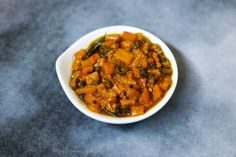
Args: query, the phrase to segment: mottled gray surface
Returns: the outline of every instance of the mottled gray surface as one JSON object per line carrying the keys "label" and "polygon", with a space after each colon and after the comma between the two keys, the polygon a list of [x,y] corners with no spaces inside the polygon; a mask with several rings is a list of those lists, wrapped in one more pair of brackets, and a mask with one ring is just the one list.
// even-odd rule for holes
{"label": "mottled gray surface", "polygon": [[[236,69],[236,0],[222,1],[194,1],[190,0],[170,1],[136,1],[132,0],[100,1],[66,0],[62,1],[48,0],[33,1],[29,0],[0,0],[0,156],[88,156],[125,157],[132,156],[141,157],[150,156],[173,157],[236,157]],[[119,24],[135,26],[148,30],[161,38],[169,45],[177,59],[180,74],[178,88],[170,101],[161,111],[150,118],[138,123],[127,125],[110,125],[93,120],[79,112],[69,101],[63,92],[55,72],[55,62],[57,57],[71,44],[79,37],[97,28]]]}

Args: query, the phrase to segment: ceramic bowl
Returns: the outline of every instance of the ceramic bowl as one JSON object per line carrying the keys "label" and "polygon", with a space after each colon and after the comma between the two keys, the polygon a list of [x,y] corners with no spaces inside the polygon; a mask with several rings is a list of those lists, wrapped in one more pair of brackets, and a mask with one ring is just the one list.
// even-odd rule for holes
{"label": "ceramic bowl", "polygon": [[[166,104],[173,94],[177,84],[178,78],[178,71],[176,61],[171,51],[163,41],[162,41],[156,36],[142,29],[135,27],[119,25],[117,26],[111,26],[98,29],[89,33],[85,35],[80,38],[74,43],[64,52],[59,56],[56,62],[56,72],[59,80],[64,91],[68,98],[75,107],[83,113],[88,116],[96,120],[107,123],[116,124],[125,124],[137,122],[145,119],[151,116],[159,111]],[[81,101],[72,89],[69,84],[71,75],[71,69],[74,58],[74,53],[79,50],[83,48],[87,48],[89,44],[97,38],[102,36],[106,34],[117,33],[122,33],[125,31],[131,32],[135,33],[140,32],[144,35],[149,38],[151,42],[159,44],[164,52],[166,56],[170,61],[172,65],[173,70],[172,81],[173,81],[172,85],[165,95],[164,98],[153,107],[144,114],[139,116],[131,117],[126,117],[122,118],[103,115],[90,111]]]}

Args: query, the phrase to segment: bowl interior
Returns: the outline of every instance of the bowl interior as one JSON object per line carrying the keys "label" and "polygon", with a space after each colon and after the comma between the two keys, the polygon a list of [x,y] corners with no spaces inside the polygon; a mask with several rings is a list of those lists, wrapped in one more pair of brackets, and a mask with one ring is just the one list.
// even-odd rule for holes
{"label": "bowl interior", "polygon": [[[124,124],[136,122],[144,119],[152,115],[161,109],[165,105],[172,95],[175,89],[177,84],[178,74],[177,65],[174,57],[172,53],[168,47],[159,38],[148,32],[139,28],[127,26],[110,26],[93,31],[85,35],[79,39],[73,44],[62,54],[58,58],[56,62],[56,70],[58,77],[63,89],[67,96],[74,106],[78,109],[83,113],[92,118],[106,123],[119,124]],[[148,111],[143,115],[138,116],[134,117],[130,117],[120,118],[107,116],[92,112],[87,108],[85,104],[83,104],[75,93],[70,87],[69,85],[71,73],[71,68],[74,58],[74,53],[79,50],[86,47],[95,39],[105,34],[116,33],[123,33],[121,32],[126,31],[135,33],[140,32],[150,39],[151,42],[159,44],[163,50],[166,56],[170,61],[172,65],[173,71],[172,79],[173,83],[169,90],[167,92],[164,98],[156,105]]]}

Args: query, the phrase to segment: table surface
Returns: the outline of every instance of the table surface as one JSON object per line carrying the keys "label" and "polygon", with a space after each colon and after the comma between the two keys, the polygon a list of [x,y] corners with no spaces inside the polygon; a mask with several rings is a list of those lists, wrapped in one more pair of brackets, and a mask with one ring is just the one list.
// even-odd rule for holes
{"label": "table surface", "polygon": [[[236,157],[236,65],[236,1],[232,0],[228,1],[192,1],[182,0],[178,1],[122,0],[117,1],[63,0],[59,1],[53,0],[48,1],[16,0],[0,0],[0,123],[0,156],[87,156],[126,157],[131,156],[140,157],[151,156],[174,157]],[[66,97],[58,81],[55,70],[55,62],[58,56],[76,40],[83,35],[95,29],[111,25],[129,25],[142,28],[155,34],[166,42],[176,57],[179,69],[179,82],[174,95],[165,107],[155,115],[143,121],[128,125],[112,125],[99,122],[84,115],[75,108]]]}

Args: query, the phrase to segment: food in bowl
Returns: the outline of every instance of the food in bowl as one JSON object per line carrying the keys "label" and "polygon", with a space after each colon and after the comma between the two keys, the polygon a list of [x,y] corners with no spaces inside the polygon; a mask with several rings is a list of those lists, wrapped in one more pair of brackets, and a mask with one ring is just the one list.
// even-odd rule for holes
{"label": "food in bowl", "polygon": [[121,34],[107,34],[95,40],[85,49],[82,49],[74,53],[75,58],[72,67],[72,73],[70,83],[71,88],[73,89],[80,99],[88,108],[90,110],[94,112],[106,115],[118,117],[125,117],[143,115],[160,101],[165,95],[172,84],[172,68],[171,63],[159,45],[150,41],[150,40],[141,33],[136,33],[124,32]]}

